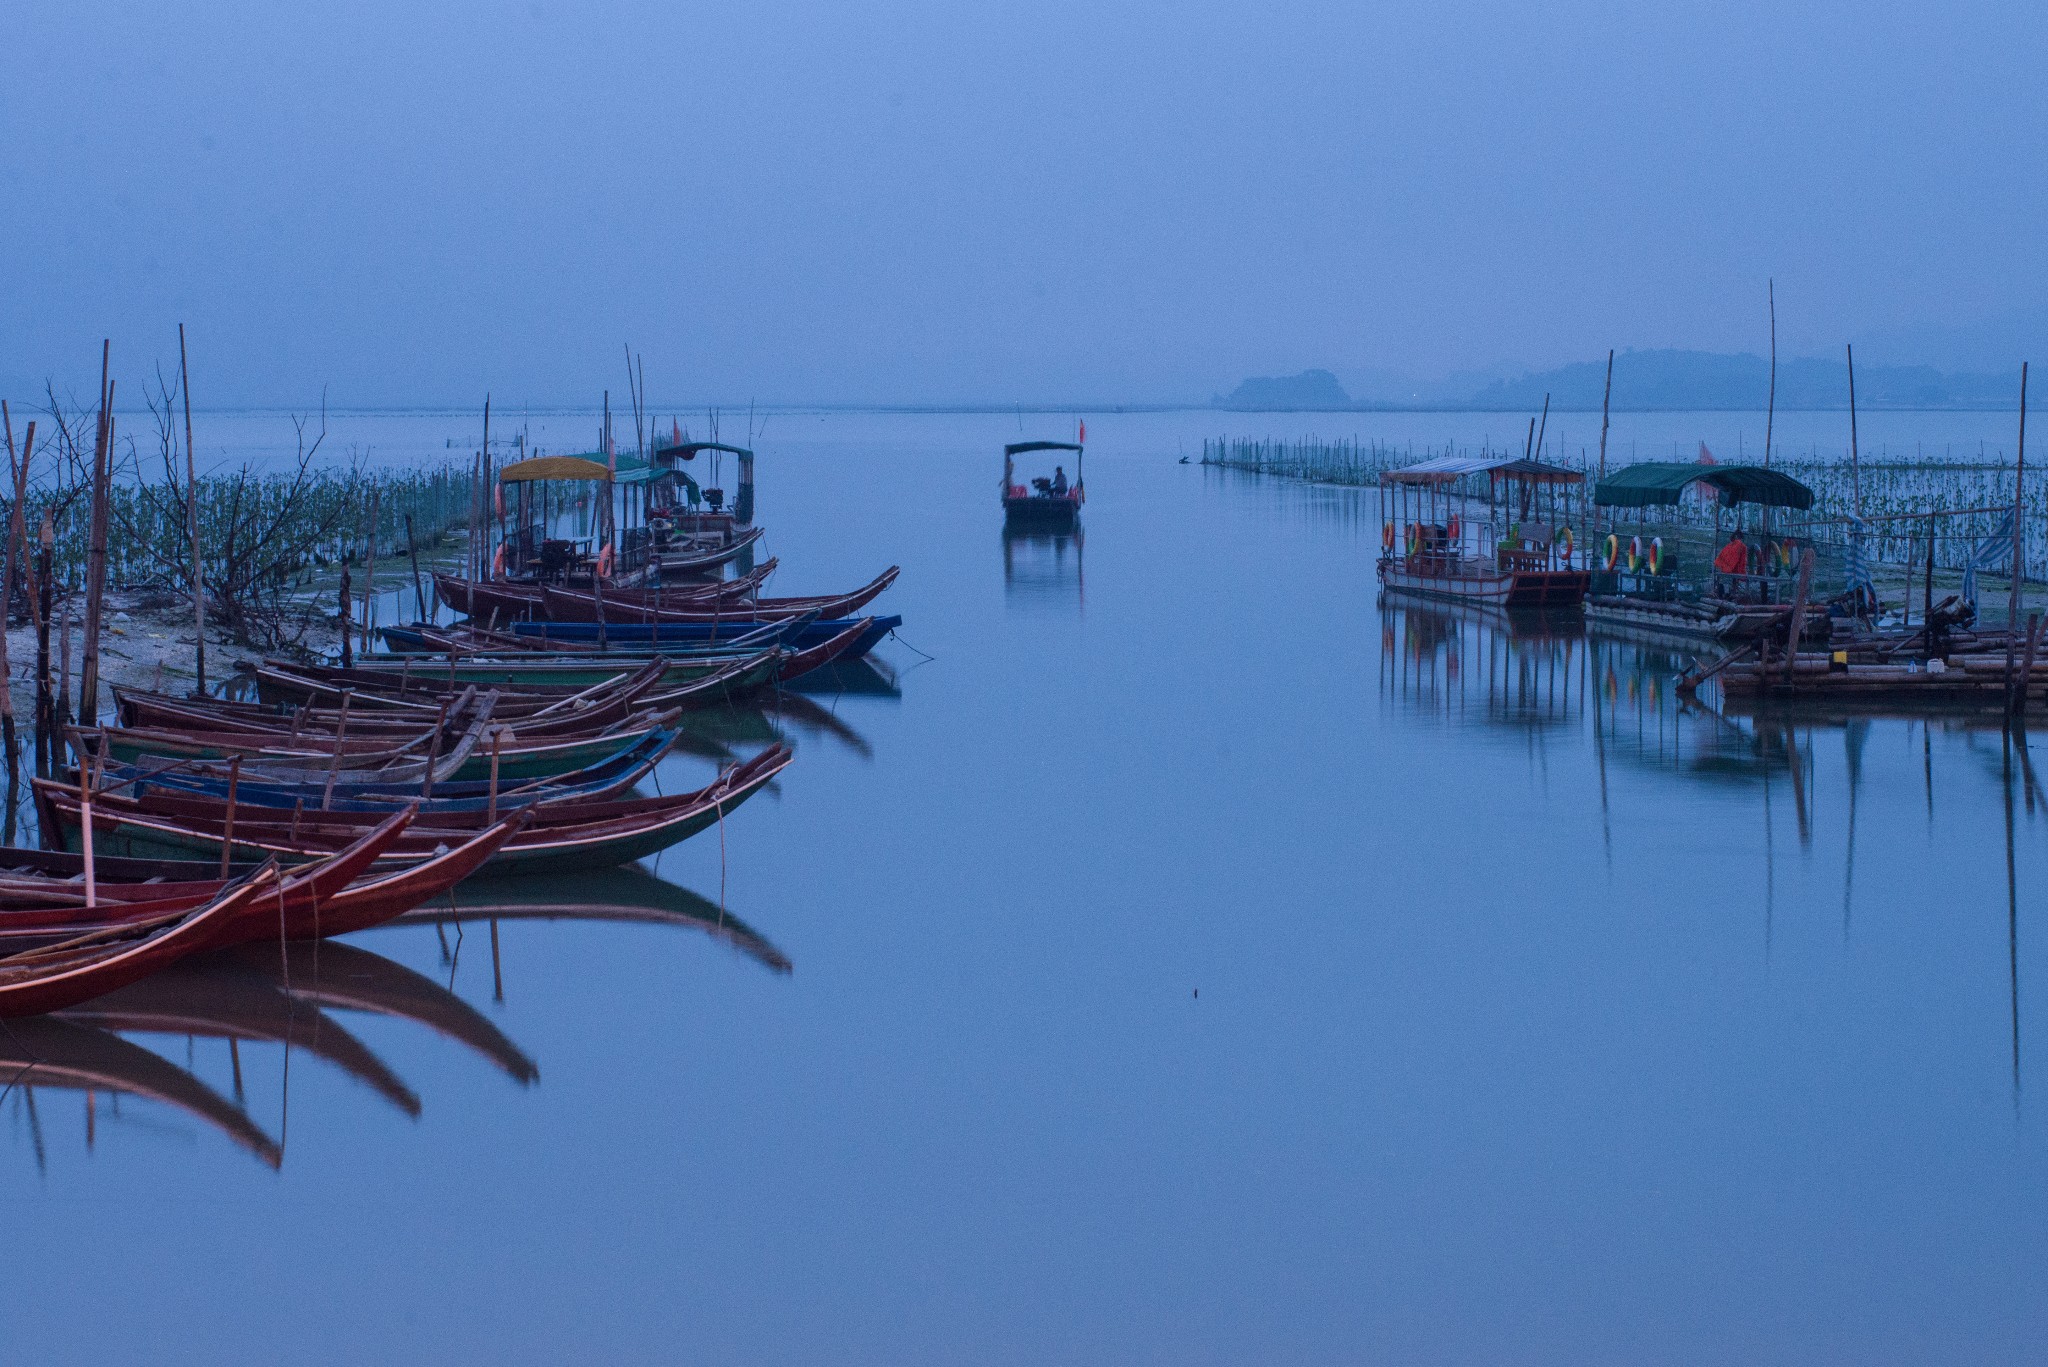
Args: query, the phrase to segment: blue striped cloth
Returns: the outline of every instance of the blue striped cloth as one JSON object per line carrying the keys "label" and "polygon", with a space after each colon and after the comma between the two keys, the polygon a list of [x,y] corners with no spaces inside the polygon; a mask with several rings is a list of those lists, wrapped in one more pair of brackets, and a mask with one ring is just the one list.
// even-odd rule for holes
{"label": "blue striped cloth", "polygon": [[1977,543],[1965,565],[1961,589],[1963,599],[1974,607],[1977,601],[1976,572],[1981,569],[1988,570],[2011,559],[2014,518],[2012,509],[2007,509],[1992,532]]}

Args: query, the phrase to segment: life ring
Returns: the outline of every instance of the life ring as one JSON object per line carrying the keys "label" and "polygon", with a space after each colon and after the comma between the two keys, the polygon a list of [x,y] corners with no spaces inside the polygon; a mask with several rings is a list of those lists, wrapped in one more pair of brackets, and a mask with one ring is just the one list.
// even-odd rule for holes
{"label": "life ring", "polygon": [[1628,549],[1628,568],[1632,573],[1637,571],[1644,561],[1644,550],[1642,539],[1639,535],[1631,538]]}
{"label": "life ring", "polygon": [[1460,540],[1462,527],[1460,518],[1454,513],[1448,521],[1447,530],[1448,539],[1455,544]]}
{"label": "life ring", "polygon": [[1604,570],[1611,572],[1617,567],[1621,554],[1621,545],[1618,535],[1612,533],[1606,538],[1602,566]]}
{"label": "life ring", "polygon": [[614,558],[613,547],[608,543],[602,546],[598,559],[596,570],[598,577],[608,579],[612,577],[614,566]]}
{"label": "life ring", "polygon": [[1661,537],[1654,537],[1651,542],[1648,555],[1648,565],[1650,572],[1653,576],[1661,573],[1664,560],[1664,552]]}
{"label": "life ring", "polygon": [[1567,562],[1571,558],[1575,544],[1573,533],[1569,526],[1559,528],[1554,539],[1561,555]]}
{"label": "life ring", "polygon": [[1792,550],[1790,544],[1785,541],[1779,541],[1773,547],[1772,556],[1773,562],[1779,570],[1789,570],[1793,562]]}
{"label": "life ring", "polygon": [[1419,524],[1410,523],[1407,527],[1406,534],[1406,548],[1409,555],[1414,555],[1419,553],[1421,542],[1421,534]]}
{"label": "life ring", "polygon": [[500,543],[495,552],[492,561],[491,571],[493,579],[501,579],[505,577],[506,563],[506,552],[504,543]]}
{"label": "life ring", "polygon": [[1392,551],[1396,541],[1396,532],[1394,524],[1390,521],[1383,524],[1382,541],[1383,550]]}

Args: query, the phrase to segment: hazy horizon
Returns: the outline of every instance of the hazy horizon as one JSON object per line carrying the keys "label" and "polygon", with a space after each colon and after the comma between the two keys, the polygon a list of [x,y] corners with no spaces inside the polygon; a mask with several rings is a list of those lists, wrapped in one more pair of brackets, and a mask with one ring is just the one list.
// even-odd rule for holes
{"label": "hazy horizon", "polygon": [[102,336],[129,396],[188,324],[199,403],[252,406],[444,407],[482,398],[550,406],[624,395],[623,341],[644,355],[650,393],[787,405],[1002,406],[1202,403],[1248,378],[1326,367],[1356,386],[1513,376],[1637,347],[1761,354],[1768,346],[1765,281],[1776,278],[1780,356],[1826,357],[1853,341],[1862,361],[1978,371],[2013,367],[2048,334],[2048,264],[2011,250],[2012,233],[2048,208],[2048,185],[2023,174],[2047,101],[2030,67],[2048,24],[2034,7],[1884,8],[1846,27],[1833,7],[1444,6],[1422,11],[1297,5],[1246,10],[1050,5],[990,14],[919,4],[855,13],[802,5],[697,13],[620,3],[286,11],[212,3],[194,12],[20,11],[7,29],[35,75],[10,84],[0,218],[24,279],[0,313],[0,380],[92,388]]}

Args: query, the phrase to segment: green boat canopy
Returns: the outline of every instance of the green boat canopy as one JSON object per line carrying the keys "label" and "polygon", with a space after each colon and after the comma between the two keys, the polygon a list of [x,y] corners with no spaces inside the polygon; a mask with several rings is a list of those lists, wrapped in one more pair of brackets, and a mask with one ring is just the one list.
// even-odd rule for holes
{"label": "green boat canopy", "polygon": [[755,453],[748,449],[716,442],[685,442],[656,448],[652,453],[655,459],[692,459],[700,452],[709,451],[727,453],[751,458]]}
{"label": "green boat canopy", "polygon": [[1010,456],[1030,452],[1049,450],[1074,451],[1079,452],[1084,449],[1078,444],[1050,441],[1029,441],[1004,446],[1005,455]]}
{"label": "green boat canopy", "polygon": [[1803,510],[1812,508],[1815,494],[1806,486],[1785,474],[1756,466],[1731,466],[1649,462],[1628,466],[1596,484],[1593,499],[1595,506],[1642,507],[1676,504],[1687,485],[1705,483],[1719,491],[1725,504],[1750,503]]}

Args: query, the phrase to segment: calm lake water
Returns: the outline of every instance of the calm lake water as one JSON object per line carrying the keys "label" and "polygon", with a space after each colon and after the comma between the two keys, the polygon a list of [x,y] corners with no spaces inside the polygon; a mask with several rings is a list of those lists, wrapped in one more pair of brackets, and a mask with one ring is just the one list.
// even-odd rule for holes
{"label": "calm lake water", "polygon": [[[885,607],[907,619],[866,690],[702,720],[694,753],[663,765],[670,792],[781,732],[799,754],[774,791],[641,870],[465,888],[466,923],[401,925],[314,950],[197,964],[132,1000],[0,1035],[14,1084],[0,1103],[0,1202],[11,1236],[2,1357],[19,1362],[667,1361],[829,1363],[2039,1361],[2048,1247],[2046,804],[2025,750],[1964,721],[1724,716],[1677,707],[1673,657],[1563,627],[1376,602],[1374,495],[1261,481],[1174,463],[1205,434],[1477,438],[1507,415],[1092,415],[1084,537],[1006,543],[995,503],[1002,441],[1067,435],[1064,418],[777,414],[761,440],[761,508],[782,594],[838,590],[902,563]],[[330,441],[394,460],[434,459],[472,418],[338,418]],[[2007,417],[1963,414],[1867,417],[1864,441],[1997,442]],[[1726,443],[1757,414],[1618,418],[1631,440]],[[258,449],[279,418],[215,418],[215,448]],[[1779,415],[1794,440],[1826,441],[1843,415]]]}

